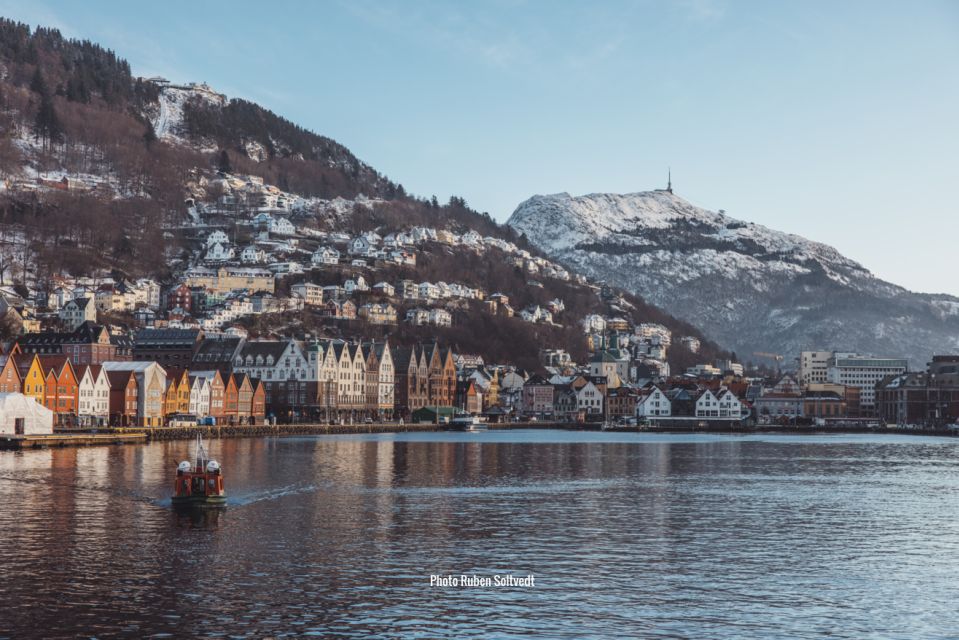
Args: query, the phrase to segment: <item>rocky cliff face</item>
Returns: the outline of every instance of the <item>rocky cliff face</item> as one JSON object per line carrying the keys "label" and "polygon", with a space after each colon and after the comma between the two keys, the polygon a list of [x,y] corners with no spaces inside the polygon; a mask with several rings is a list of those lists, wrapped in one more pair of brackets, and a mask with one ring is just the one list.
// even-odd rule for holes
{"label": "rocky cliff face", "polygon": [[919,294],[876,278],[868,270],[827,245],[699,208],[665,190],[628,194],[594,194],[572,198],[568,193],[533,197],[519,205],[507,224],[526,235],[531,243],[574,270],[634,292],[675,315],[701,327],[711,338],[737,351],[742,360],[748,360],[753,352],[775,352],[792,359],[801,349],[830,348],[909,358],[914,366],[922,366],[932,354],[959,350],[959,299],[950,296]]}

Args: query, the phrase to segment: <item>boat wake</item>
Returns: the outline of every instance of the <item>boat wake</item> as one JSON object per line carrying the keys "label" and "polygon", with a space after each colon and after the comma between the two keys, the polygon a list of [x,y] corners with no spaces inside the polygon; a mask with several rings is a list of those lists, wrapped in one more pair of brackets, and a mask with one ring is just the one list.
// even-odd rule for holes
{"label": "boat wake", "polygon": [[230,506],[245,506],[264,501],[270,501],[294,495],[317,492],[321,487],[315,484],[301,485],[294,484],[258,492],[253,492],[228,496],[227,503]]}

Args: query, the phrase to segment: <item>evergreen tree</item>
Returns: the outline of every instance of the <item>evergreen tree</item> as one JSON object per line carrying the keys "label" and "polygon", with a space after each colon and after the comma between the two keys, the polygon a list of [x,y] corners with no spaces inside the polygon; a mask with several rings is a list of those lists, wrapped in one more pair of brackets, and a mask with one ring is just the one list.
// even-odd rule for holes
{"label": "evergreen tree", "polygon": [[30,89],[34,92],[44,96],[49,94],[49,89],[39,67],[35,71],[31,80]]}
{"label": "evergreen tree", "polygon": [[63,137],[63,128],[55,109],[52,96],[48,94],[41,94],[41,99],[34,125],[34,132],[36,136],[42,140],[44,147],[60,142]]}
{"label": "evergreen tree", "polygon": [[152,144],[157,141],[157,138],[154,127],[150,121],[147,121],[146,125],[146,129],[143,135],[143,139],[145,144],[148,148],[152,147]]}
{"label": "evergreen tree", "polygon": [[225,173],[232,173],[232,167],[230,159],[228,152],[225,149],[221,151],[218,162],[218,171]]}

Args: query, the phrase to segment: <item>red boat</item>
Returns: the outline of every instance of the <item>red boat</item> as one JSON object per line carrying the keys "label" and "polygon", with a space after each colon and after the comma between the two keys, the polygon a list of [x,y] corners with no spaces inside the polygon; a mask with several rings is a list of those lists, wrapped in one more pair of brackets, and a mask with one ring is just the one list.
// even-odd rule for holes
{"label": "red boat", "polygon": [[175,507],[214,507],[226,505],[226,498],[224,488],[222,471],[219,464],[216,460],[209,459],[199,434],[197,436],[195,462],[183,461],[177,466],[174,494],[171,501]]}

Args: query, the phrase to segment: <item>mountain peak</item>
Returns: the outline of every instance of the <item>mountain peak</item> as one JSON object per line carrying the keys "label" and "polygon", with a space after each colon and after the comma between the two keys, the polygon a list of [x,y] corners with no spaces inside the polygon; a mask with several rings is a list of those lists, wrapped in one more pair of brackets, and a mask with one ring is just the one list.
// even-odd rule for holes
{"label": "mountain peak", "polygon": [[955,350],[959,318],[942,311],[953,307],[945,297],[915,294],[874,277],[867,269],[828,245],[702,208],[665,189],[622,194],[602,193],[574,196],[565,193],[533,196],[518,206],[507,223],[527,236],[531,243],[573,269],[629,290],[706,329],[711,337],[742,352],[760,351],[792,354],[803,348],[834,348],[913,358],[918,364],[934,350]]}

